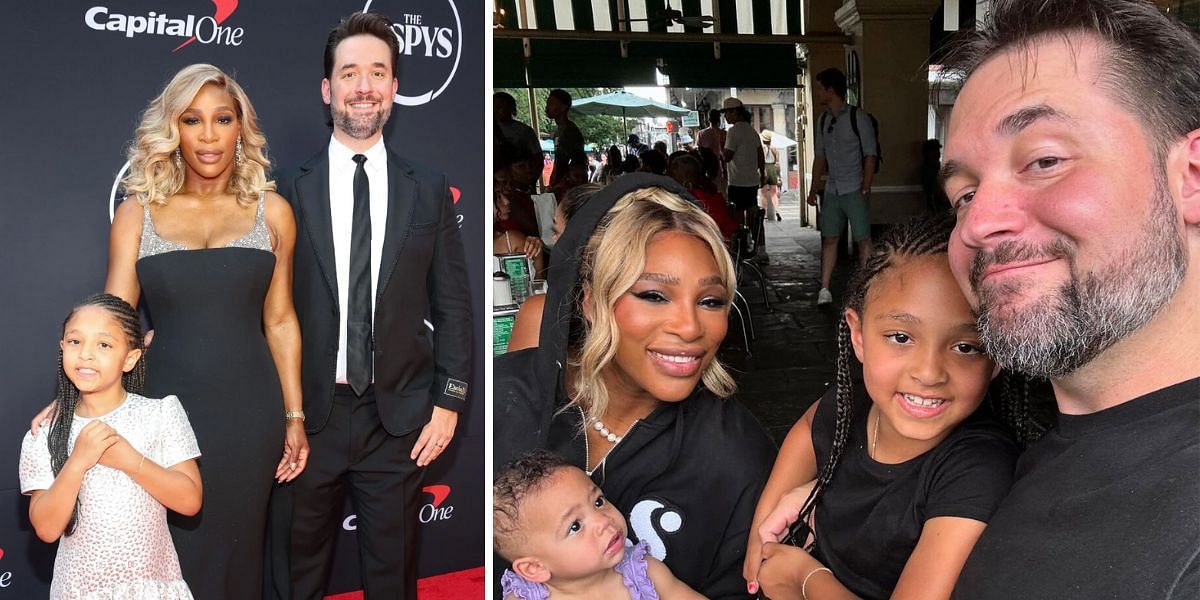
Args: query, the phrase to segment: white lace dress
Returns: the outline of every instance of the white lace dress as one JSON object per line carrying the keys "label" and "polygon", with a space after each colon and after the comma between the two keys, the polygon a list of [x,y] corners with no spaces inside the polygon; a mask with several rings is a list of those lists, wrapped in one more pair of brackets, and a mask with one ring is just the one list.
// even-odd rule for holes
{"label": "white lace dress", "polygon": [[[182,577],[177,557],[166,523],[166,508],[123,472],[97,464],[85,474],[79,494],[79,517],[75,533],[60,539],[50,592],[50,599],[175,600],[193,599]],[[98,418],[115,429],[149,460],[166,467],[201,455],[185,412],[175,395],[160,399],[150,399],[131,393],[118,408]],[[54,480],[47,442],[49,427],[43,427],[36,437],[27,433],[23,441],[19,468],[22,493],[48,489]],[[68,450],[73,450],[76,436],[91,419],[74,416]]]}

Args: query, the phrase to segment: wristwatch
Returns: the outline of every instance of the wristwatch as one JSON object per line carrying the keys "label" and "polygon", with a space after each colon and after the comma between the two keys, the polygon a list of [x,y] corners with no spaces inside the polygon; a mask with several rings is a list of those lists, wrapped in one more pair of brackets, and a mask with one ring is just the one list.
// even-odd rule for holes
{"label": "wristwatch", "polygon": [[299,419],[301,422],[305,421],[305,415],[303,410],[296,410],[292,411],[285,411],[285,420]]}

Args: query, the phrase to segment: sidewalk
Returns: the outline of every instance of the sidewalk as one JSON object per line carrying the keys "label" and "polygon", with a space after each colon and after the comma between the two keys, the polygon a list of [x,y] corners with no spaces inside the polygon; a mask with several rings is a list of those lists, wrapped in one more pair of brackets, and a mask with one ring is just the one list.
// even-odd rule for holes
{"label": "sidewalk", "polygon": [[767,278],[767,293],[772,310],[766,311],[757,279],[747,272],[738,288],[749,302],[756,339],[750,342],[750,356],[745,351],[741,330],[736,317],[731,318],[730,327],[720,357],[732,371],[738,383],[737,398],[751,410],[778,443],[782,442],[791,426],[835,379],[836,326],[849,260],[841,257],[831,285],[835,303],[818,309],[816,305],[820,273],[820,234],[815,228],[800,226],[799,202],[786,196],[781,203],[782,220],[765,223],[767,263],[760,265]]}

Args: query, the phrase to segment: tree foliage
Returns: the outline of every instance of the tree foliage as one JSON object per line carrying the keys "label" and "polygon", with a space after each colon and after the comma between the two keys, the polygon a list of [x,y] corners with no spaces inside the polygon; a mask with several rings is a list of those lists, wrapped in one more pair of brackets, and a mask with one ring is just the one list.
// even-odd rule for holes
{"label": "tree foliage", "polygon": [[[602,115],[583,115],[573,111],[569,117],[581,129],[585,143],[594,145],[597,151],[602,152],[612,145],[622,146],[625,140],[622,118]],[[544,113],[545,100],[550,90],[546,88],[534,88],[533,93],[538,119],[538,131],[541,139],[549,139],[556,126]],[[498,88],[494,91],[503,91],[512,95],[517,100],[517,111],[516,120],[532,125],[530,118],[529,92],[527,88]],[[575,100],[620,91],[620,88],[564,88]],[[629,130],[633,127],[634,121],[629,119]]]}

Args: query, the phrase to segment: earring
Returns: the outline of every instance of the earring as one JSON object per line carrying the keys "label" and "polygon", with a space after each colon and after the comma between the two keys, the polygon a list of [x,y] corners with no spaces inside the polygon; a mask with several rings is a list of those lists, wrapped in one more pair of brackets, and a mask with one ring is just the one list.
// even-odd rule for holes
{"label": "earring", "polygon": [[181,151],[179,147],[174,150],[173,159],[174,164],[177,169],[182,169],[182,158]]}
{"label": "earring", "polygon": [[237,139],[235,150],[235,163],[239,165],[243,163],[242,146],[242,139],[240,135]]}

